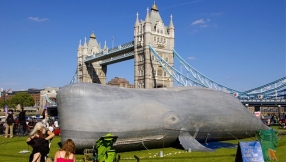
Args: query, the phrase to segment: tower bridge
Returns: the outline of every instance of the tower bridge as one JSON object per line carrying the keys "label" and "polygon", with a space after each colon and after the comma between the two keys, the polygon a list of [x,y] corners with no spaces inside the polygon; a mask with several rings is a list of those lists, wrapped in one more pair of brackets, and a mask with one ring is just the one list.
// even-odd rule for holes
{"label": "tower bridge", "polygon": [[[175,44],[175,28],[173,22],[172,14],[167,26],[161,18],[158,7],[154,3],[150,11],[147,8],[147,13],[144,20],[139,20],[139,15],[137,12],[134,27],[134,38],[130,42],[124,43],[113,48],[109,49],[105,42],[102,48],[97,41],[96,36],[93,32],[90,36],[88,42],[85,37],[83,45],[80,40],[77,52],[77,67],[75,75],[71,82],[85,82],[106,84],[106,78],[108,65],[132,59],[134,60],[134,88],[152,88],[173,87],[176,81],[178,85],[185,86],[199,86],[218,90],[228,92],[241,99],[244,104],[254,104],[257,99],[257,103],[264,103],[260,101],[263,100],[271,99],[271,102],[278,99],[281,105],[286,105],[285,100],[281,100],[285,98],[286,77],[281,78],[265,85],[243,92],[227,87],[214,81],[201,73],[190,65],[174,50]],[[181,65],[185,70],[187,74],[184,74],[180,71],[174,68],[174,58],[178,58]]]}
{"label": "tower bridge", "polygon": [[139,88],[172,87],[174,83],[174,81],[172,77],[168,75],[155,59],[149,48],[150,43],[154,48],[169,64],[174,65],[174,58],[173,51],[175,38],[174,33],[175,29],[172,20],[172,15],[168,26],[166,26],[161,18],[157,7],[154,3],[150,11],[147,8],[147,13],[144,21],[139,19],[139,15],[137,12],[134,28],[134,40],[120,45],[110,49],[106,46],[106,41],[103,48],[101,48],[97,41],[94,33],[92,33],[88,42],[85,41],[83,45],[80,42],[78,49],[77,77],[77,82],[86,82],[106,84],[107,65],[131,59],[134,59],[134,87]]}

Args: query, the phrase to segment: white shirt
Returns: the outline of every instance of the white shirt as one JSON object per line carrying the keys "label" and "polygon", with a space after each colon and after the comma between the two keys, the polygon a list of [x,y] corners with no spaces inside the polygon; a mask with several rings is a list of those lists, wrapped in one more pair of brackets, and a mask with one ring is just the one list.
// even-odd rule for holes
{"label": "white shirt", "polygon": [[57,129],[59,127],[58,122],[59,121],[54,121],[54,125]]}
{"label": "white shirt", "polygon": [[49,131],[53,132],[54,128],[51,126],[48,127]]}

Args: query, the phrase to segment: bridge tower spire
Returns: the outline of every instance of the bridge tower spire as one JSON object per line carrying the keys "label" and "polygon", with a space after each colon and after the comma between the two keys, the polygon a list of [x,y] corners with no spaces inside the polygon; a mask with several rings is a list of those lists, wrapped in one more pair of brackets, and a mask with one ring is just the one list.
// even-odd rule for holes
{"label": "bridge tower spire", "polygon": [[135,65],[134,72],[135,76],[134,80],[134,84],[135,88],[153,88],[168,87],[172,87],[174,82],[172,78],[168,75],[155,59],[151,52],[149,48],[149,43],[169,64],[174,65],[174,57],[173,53],[174,43],[174,27],[172,17],[171,18],[169,26],[165,26],[163,21],[160,16],[158,8],[154,2],[150,12],[147,8],[147,12],[145,21],[142,20],[137,24],[138,16],[137,14],[134,30],[134,67]]}
{"label": "bridge tower spire", "polygon": [[[97,41],[94,32],[93,31],[91,35],[87,44],[86,38],[83,46],[81,45],[81,41],[78,49],[78,55],[77,74],[78,82],[83,82],[98,83],[105,84],[106,82],[106,73],[107,69],[106,65],[100,65],[99,62],[86,63],[82,62],[87,58],[85,57],[90,56],[94,54],[99,53],[103,51]],[[106,45],[105,48],[107,49]]]}

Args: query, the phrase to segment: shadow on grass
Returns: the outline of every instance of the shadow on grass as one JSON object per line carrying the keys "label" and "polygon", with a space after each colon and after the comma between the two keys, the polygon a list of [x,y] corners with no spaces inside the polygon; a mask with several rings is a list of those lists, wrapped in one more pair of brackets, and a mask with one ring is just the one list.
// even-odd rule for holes
{"label": "shadow on grass", "polygon": [[[193,155],[190,157],[191,156],[181,157],[166,157],[166,156],[161,159],[193,159],[191,158],[196,159],[205,159],[209,158],[212,159],[216,158],[229,157],[234,157],[237,155],[233,154],[225,154],[223,155],[212,155],[207,157],[204,155]],[[161,158],[156,158],[159,159]]]}
{"label": "shadow on grass", "polygon": [[[225,142],[215,141],[211,141],[213,142],[204,143],[200,143],[204,146],[211,149],[229,148],[237,148],[237,144],[234,144]],[[177,139],[175,143],[173,143],[172,147],[178,149],[184,150],[184,149],[178,140]]]}
{"label": "shadow on grass", "polygon": [[219,141],[215,142],[203,143],[202,145],[208,148],[213,149],[228,148],[237,148],[237,144],[228,143],[224,142],[220,142]]}

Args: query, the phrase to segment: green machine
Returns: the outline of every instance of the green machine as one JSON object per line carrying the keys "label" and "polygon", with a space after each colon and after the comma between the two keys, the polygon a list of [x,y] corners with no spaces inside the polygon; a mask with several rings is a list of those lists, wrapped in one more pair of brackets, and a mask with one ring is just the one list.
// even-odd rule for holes
{"label": "green machine", "polygon": [[93,149],[86,149],[84,150],[85,158],[85,162],[119,162],[120,158],[120,155],[116,160],[116,154],[115,150],[111,150],[111,149],[113,145],[116,141],[118,137],[119,136],[114,136],[111,134],[106,134],[106,135],[101,137],[95,144],[95,148]]}

